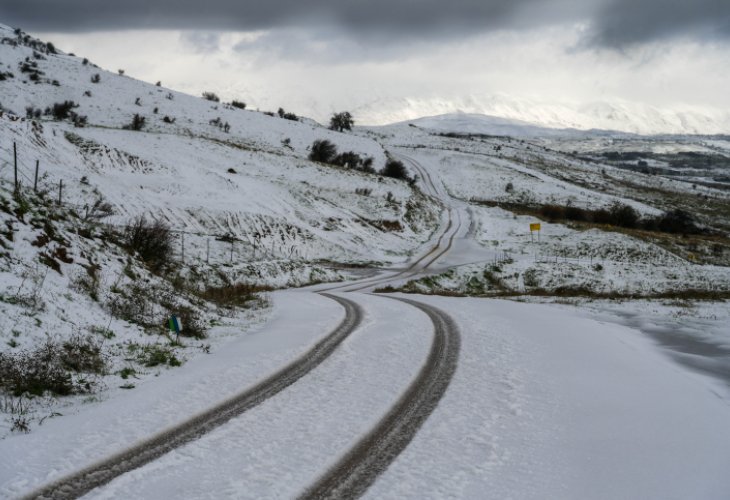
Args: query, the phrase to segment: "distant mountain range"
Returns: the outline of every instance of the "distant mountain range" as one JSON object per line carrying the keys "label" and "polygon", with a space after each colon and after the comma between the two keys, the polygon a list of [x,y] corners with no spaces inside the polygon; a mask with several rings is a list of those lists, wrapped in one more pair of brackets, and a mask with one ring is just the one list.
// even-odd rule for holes
{"label": "distant mountain range", "polygon": [[643,104],[627,102],[597,102],[581,105],[543,103],[536,101],[501,95],[471,96],[457,98],[409,98],[381,100],[357,107],[353,111],[358,123],[376,125],[408,121],[424,117],[459,114],[466,115],[487,115],[494,118],[490,126],[497,126],[496,118],[506,119],[500,125],[514,127],[534,126],[551,129],[608,130],[647,135],[656,134],[730,134],[730,110],[697,108],[661,109]]}

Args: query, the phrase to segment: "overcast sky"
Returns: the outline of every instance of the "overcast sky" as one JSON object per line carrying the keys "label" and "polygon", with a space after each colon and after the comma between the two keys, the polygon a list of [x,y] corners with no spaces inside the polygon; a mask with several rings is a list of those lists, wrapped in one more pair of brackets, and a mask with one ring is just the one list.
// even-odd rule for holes
{"label": "overcast sky", "polygon": [[506,95],[538,101],[584,103],[619,100],[644,103],[663,108],[682,106],[730,109],[730,0],[283,0],[252,1],[238,0],[127,0],[120,2],[89,0],[1,0],[0,21],[54,42],[60,49],[82,55],[110,70],[123,68],[132,76],[196,94],[208,89],[228,98],[239,98],[264,108],[283,106],[295,112],[321,114],[338,109],[354,108],[375,100],[410,98],[433,99],[472,95]]}

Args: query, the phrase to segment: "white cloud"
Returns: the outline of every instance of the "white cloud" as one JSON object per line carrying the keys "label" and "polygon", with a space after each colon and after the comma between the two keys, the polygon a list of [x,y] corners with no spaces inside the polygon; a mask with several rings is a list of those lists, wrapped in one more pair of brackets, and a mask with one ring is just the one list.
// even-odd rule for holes
{"label": "white cloud", "polygon": [[462,97],[474,94],[506,94],[547,102],[587,103],[606,100],[634,101],[665,108],[688,106],[729,109],[730,58],[727,44],[675,39],[670,42],[654,42],[620,51],[581,48],[585,24],[516,31],[502,31],[447,41],[368,45],[366,41],[350,39],[335,32],[312,33],[293,28],[241,33],[225,32],[133,31],[79,34],[39,34],[65,51],[78,53],[109,69],[125,68],[128,75],[153,82],[161,79],[166,86],[197,94],[205,90],[215,91],[224,98],[242,99],[260,108],[275,109],[281,107],[322,120],[333,110],[352,109],[373,101],[405,98]]}

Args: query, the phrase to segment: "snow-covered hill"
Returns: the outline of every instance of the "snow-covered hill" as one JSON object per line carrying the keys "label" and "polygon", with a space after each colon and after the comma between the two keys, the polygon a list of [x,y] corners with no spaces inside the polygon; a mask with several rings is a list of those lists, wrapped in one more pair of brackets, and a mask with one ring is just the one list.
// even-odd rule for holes
{"label": "snow-covered hill", "polygon": [[471,95],[448,97],[391,99],[369,103],[354,109],[361,123],[379,125],[412,120],[423,117],[459,113],[487,115],[504,119],[521,121],[536,126],[561,129],[598,130],[609,130],[640,134],[730,134],[730,110],[681,107],[674,109],[660,109],[649,105],[624,101],[616,101],[585,103],[548,103],[506,95]]}
{"label": "snow-covered hill", "polygon": [[[440,207],[407,182],[351,168],[309,161],[310,146],[317,140],[329,140],[341,151],[372,159],[372,167],[381,169],[387,154],[378,142],[356,134],[333,132],[308,119],[292,120],[243,109],[212,99],[190,96],[99,68],[90,61],[63,52],[24,33],[0,25],[0,319],[0,379],[7,390],[8,367],[25,367],[44,345],[62,365],[64,350],[79,349],[94,355],[95,367],[70,374],[61,366],[59,373],[74,386],[58,389],[62,393],[86,393],[100,387],[129,389],[149,375],[221,346],[270,314],[266,301],[253,298],[259,288],[295,286],[342,278],[337,269],[346,264],[401,262],[427,242],[438,224]],[[141,216],[162,222],[172,231],[165,270],[152,269],[128,247],[127,227]],[[184,318],[186,340],[171,342],[164,324],[173,312]],[[238,300],[236,311],[228,307]]]}
{"label": "snow-covered hill", "polygon": [[[305,255],[310,259],[384,260],[395,251],[404,255],[423,239],[421,222],[410,216],[411,224],[404,222],[407,209],[425,201],[405,183],[368,174],[308,162],[309,146],[318,139],[328,139],[341,150],[372,158],[375,168],[381,168],[386,156],[378,142],[350,134],[335,133],[308,120],[292,121],[172,91],[103,70],[78,57],[61,53],[49,54],[24,44],[15,45],[16,35],[8,28],[0,28],[2,71],[7,75],[0,85],[0,103],[7,111],[1,125],[5,163],[9,161],[8,153],[15,142],[24,176],[32,176],[35,160],[51,182],[65,181],[64,202],[82,206],[90,202],[93,190],[113,204],[117,215],[108,221],[120,223],[142,212],[164,217],[176,230],[229,235],[241,240],[252,260],[254,244],[269,250],[269,259]],[[85,127],[75,127],[71,120],[56,120],[47,112],[56,104],[73,101],[71,112],[87,121]],[[380,221],[399,221],[400,231],[383,231],[378,228]],[[127,130],[136,114],[145,120],[141,131]],[[12,116],[34,116],[36,120],[12,120]],[[187,242],[196,249],[194,237]]]}

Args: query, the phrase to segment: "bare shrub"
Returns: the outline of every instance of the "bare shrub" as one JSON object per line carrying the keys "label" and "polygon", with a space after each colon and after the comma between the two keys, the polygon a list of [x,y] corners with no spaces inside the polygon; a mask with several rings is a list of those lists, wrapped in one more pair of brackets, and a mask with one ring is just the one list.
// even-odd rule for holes
{"label": "bare shrub", "polygon": [[17,397],[26,394],[40,396],[47,392],[57,395],[66,395],[91,392],[96,383],[93,379],[81,376],[74,377],[72,372],[96,374],[105,373],[107,365],[100,348],[93,340],[88,340],[84,337],[78,336],[61,344],[51,340],[32,351],[23,351],[19,353],[0,353],[0,386]]}
{"label": "bare shrub", "polygon": [[216,287],[208,287],[200,294],[201,298],[219,305],[227,307],[246,306],[248,302],[253,301],[258,299],[257,293],[267,291],[271,288],[244,283],[238,283]]}
{"label": "bare shrub", "polygon": [[123,242],[128,250],[135,253],[154,271],[158,271],[171,261],[173,236],[169,226],[160,220],[148,221],[144,215],[134,218],[127,226],[123,236]]}
{"label": "bare shrub", "polygon": [[220,98],[213,92],[203,91],[202,96],[203,98],[209,101],[216,102],[220,102]]}

